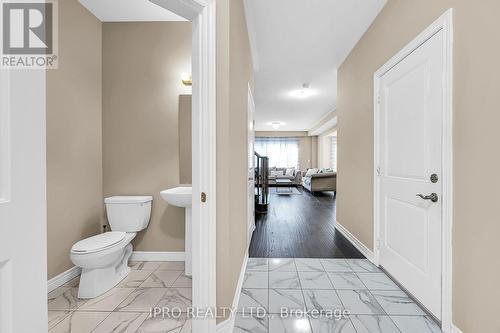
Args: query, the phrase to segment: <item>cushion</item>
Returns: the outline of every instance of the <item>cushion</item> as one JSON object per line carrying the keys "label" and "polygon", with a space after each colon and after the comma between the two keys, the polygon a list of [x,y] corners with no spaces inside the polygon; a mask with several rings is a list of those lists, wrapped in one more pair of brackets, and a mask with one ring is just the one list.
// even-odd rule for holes
{"label": "cushion", "polygon": [[277,177],[285,175],[283,173],[283,171],[270,171],[270,176],[273,177]]}
{"label": "cushion", "polygon": [[318,171],[318,169],[314,169],[315,168],[311,169],[308,169],[306,173],[305,177],[310,177],[312,175],[317,173]]}
{"label": "cushion", "polygon": [[287,168],[285,174],[287,176],[294,176],[295,170],[295,168]]}

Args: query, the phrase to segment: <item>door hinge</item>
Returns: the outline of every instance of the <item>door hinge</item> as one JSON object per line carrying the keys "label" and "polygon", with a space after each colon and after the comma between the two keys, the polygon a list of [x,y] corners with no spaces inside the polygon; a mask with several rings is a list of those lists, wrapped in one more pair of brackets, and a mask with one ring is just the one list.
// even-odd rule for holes
{"label": "door hinge", "polygon": [[379,166],[377,166],[376,170],[377,176],[381,176],[382,172],[381,174],[381,167]]}
{"label": "door hinge", "polygon": [[377,103],[380,104],[381,102],[381,96],[379,95],[377,95]]}
{"label": "door hinge", "polygon": [[379,239],[378,241],[377,239],[376,244],[377,249],[380,249],[381,245],[381,243]]}
{"label": "door hinge", "polygon": [[205,192],[201,192],[201,202],[204,203],[206,202],[207,198],[207,196]]}

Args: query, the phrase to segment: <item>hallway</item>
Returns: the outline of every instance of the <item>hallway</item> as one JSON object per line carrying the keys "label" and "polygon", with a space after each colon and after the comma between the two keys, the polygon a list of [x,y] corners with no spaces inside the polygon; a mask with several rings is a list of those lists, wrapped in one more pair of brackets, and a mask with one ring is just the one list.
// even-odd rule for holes
{"label": "hallway", "polygon": [[[324,332],[351,333],[441,333],[439,327],[424,311],[378,268],[365,259],[307,259],[249,258],[237,312],[234,333],[246,332],[259,333],[320,333]],[[281,315],[283,307],[288,315]]]}
{"label": "hallway", "polygon": [[273,258],[364,258],[362,254],[343,236],[335,230],[336,202],[333,192],[324,192],[313,195],[308,191],[298,188],[299,194],[283,194],[277,195],[273,193],[270,197],[270,202],[267,214],[256,214],[256,228],[253,234],[249,252],[250,257]]}

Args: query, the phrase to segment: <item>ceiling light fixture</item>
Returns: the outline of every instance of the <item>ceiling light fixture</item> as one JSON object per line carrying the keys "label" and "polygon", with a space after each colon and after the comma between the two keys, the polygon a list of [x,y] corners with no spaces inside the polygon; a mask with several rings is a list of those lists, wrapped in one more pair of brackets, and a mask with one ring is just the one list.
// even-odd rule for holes
{"label": "ceiling light fixture", "polygon": [[192,79],[191,74],[187,73],[188,72],[183,72],[181,75],[181,79],[183,84],[186,86],[192,86]]}
{"label": "ceiling light fixture", "polygon": [[281,124],[280,122],[272,122],[271,125],[274,130],[278,130],[280,128]]}
{"label": "ceiling light fixture", "polygon": [[294,90],[290,92],[290,96],[297,98],[307,98],[312,96],[316,94],[316,91],[313,90],[309,88],[309,84],[305,83],[302,86],[302,88],[298,90]]}

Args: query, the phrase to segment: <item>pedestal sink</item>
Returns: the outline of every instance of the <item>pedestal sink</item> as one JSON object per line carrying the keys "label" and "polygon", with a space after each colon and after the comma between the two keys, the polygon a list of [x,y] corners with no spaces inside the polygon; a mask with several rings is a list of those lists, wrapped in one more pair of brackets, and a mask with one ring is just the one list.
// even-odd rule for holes
{"label": "pedestal sink", "polygon": [[160,192],[160,195],[163,200],[172,205],[185,208],[185,275],[190,276],[192,275],[192,242],[191,235],[192,225],[191,221],[192,215],[192,187],[178,187],[166,190]]}

